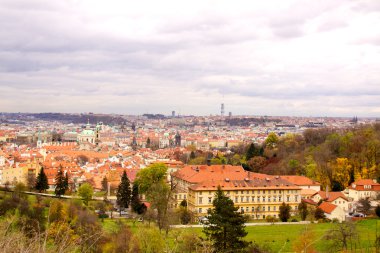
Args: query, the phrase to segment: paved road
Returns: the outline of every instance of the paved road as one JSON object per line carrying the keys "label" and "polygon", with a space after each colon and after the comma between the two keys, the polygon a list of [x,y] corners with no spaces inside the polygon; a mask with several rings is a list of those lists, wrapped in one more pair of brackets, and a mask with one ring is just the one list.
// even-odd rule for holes
{"label": "paved road", "polygon": [[[301,221],[299,222],[282,222],[268,223],[264,222],[260,223],[245,223],[245,226],[262,226],[279,225],[295,225],[306,224],[310,224],[310,221]],[[200,224],[198,225],[173,225],[170,227],[175,228],[201,228],[205,226]]]}

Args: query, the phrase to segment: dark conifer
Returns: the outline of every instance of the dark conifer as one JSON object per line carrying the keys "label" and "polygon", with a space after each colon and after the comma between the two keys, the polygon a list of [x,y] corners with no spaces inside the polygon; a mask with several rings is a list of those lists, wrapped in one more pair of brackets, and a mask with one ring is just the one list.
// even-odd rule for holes
{"label": "dark conifer", "polygon": [[44,170],[42,166],[41,169],[38,175],[36,180],[36,184],[35,189],[39,191],[40,192],[42,192],[48,189],[49,189],[48,180],[46,174],[45,175]]}
{"label": "dark conifer", "polygon": [[248,245],[248,243],[242,239],[248,234],[245,230],[245,219],[243,215],[238,212],[238,207],[235,207],[233,201],[224,194],[219,186],[213,202],[214,209],[210,210],[208,214],[208,222],[203,230],[206,235],[213,243],[214,248],[215,252],[243,252]]}
{"label": "dark conifer", "polygon": [[128,178],[125,169],[124,171],[120,183],[117,190],[117,203],[120,208],[120,210],[123,208],[128,208],[130,204],[131,200],[131,193],[130,182]]}

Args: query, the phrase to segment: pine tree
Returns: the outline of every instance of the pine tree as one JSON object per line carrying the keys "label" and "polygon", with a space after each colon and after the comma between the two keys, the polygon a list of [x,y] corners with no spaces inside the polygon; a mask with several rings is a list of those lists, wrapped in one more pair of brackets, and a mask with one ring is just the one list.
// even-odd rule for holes
{"label": "pine tree", "polygon": [[233,201],[224,194],[219,186],[213,202],[214,209],[210,210],[208,214],[208,223],[203,230],[206,235],[213,243],[214,248],[216,252],[244,252],[244,249],[248,246],[248,242],[244,241],[242,238],[248,234],[245,230],[245,219],[243,215],[238,212],[238,207],[235,207]]}
{"label": "pine tree", "polygon": [[36,180],[36,184],[35,189],[39,191],[40,192],[42,192],[48,189],[49,189],[48,180],[46,174],[45,175],[44,170],[42,166],[41,169],[38,175]]}
{"label": "pine tree", "polygon": [[117,204],[120,208],[120,212],[121,210],[121,208],[128,208],[130,204],[131,200],[131,193],[130,182],[128,178],[125,169],[124,171],[120,183],[117,190]]}
{"label": "pine tree", "polygon": [[291,215],[290,216],[290,211],[291,207],[287,204],[286,204],[283,202],[279,209],[279,217],[282,222],[287,222]]}
{"label": "pine tree", "polygon": [[55,178],[55,195],[58,196],[64,195],[65,191],[66,191],[65,182],[65,177],[63,173],[62,167],[60,165],[60,169],[59,167],[58,172]]}
{"label": "pine tree", "polygon": [[102,186],[102,190],[106,192],[108,191],[108,182],[107,177],[103,177],[101,184]]}
{"label": "pine tree", "polygon": [[257,156],[259,152],[258,151],[256,148],[255,144],[253,143],[251,143],[247,151],[246,155],[246,159],[247,161],[251,159],[252,157]]}
{"label": "pine tree", "polygon": [[64,185],[66,192],[69,188],[69,177],[68,172],[66,172],[64,180]]}

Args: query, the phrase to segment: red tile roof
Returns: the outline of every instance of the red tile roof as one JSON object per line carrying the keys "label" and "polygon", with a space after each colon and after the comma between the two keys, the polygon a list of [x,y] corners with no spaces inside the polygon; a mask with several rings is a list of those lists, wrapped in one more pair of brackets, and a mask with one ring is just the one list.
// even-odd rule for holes
{"label": "red tile roof", "polygon": [[[375,182],[374,180],[370,179],[362,179],[352,183],[349,187],[349,189],[351,189],[359,191],[380,191],[380,184]],[[369,186],[371,188],[366,188]]]}
{"label": "red tile roof", "polygon": [[322,199],[328,202],[331,202],[335,200],[340,197],[347,201],[349,201],[348,200],[345,195],[341,192],[328,192],[327,195],[325,191],[320,191],[316,193],[312,196],[318,195],[317,194],[321,196]]}
{"label": "red tile roof", "polygon": [[314,181],[309,178],[304,176],[291,175],[289,176],[280,176],[283,178],[295,184],[300,186],[305,185],[321,186],[320,185],[320,183]]}
{"label": "red tile roof", "polygon": [[324,202],[320,204],[319,207],[320,208],[326,213],[330,214],[334,211],[337,206],[328,202]]}

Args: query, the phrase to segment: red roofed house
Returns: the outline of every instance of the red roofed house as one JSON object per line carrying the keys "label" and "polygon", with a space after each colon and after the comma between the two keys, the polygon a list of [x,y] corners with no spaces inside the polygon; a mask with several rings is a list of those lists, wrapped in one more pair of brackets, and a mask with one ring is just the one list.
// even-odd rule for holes
{"label": "red roofed house", "polygon": [[348,188],[349,194],[348,193],[349,198],[351,198],[355,201],[357,201],[364,198],[376,198],[377,196],[380,192],[380,184],[375,181],[377,180],[367,179],[362,179],[352,183]]}
{"label": "red roofed house", "polygon": [[336,205],[332,204],[328,202],[324,202],[318,206],[320,207],[318,208],[322,209],[325,214],[326,218],[330,219],[330,220],[334,219],[338,219],[340,221],[344,221],[346,216],[344,211],[343,210],[343,209]]}
{"label": "red roofed house", "polygon": [[331,192],[319,191],[312,196],[312,200],[317,203],[321,200],[338,206],[343,209],[343,211],[347,212],[349,209],[349,201],[345,195],[341,192]]}

